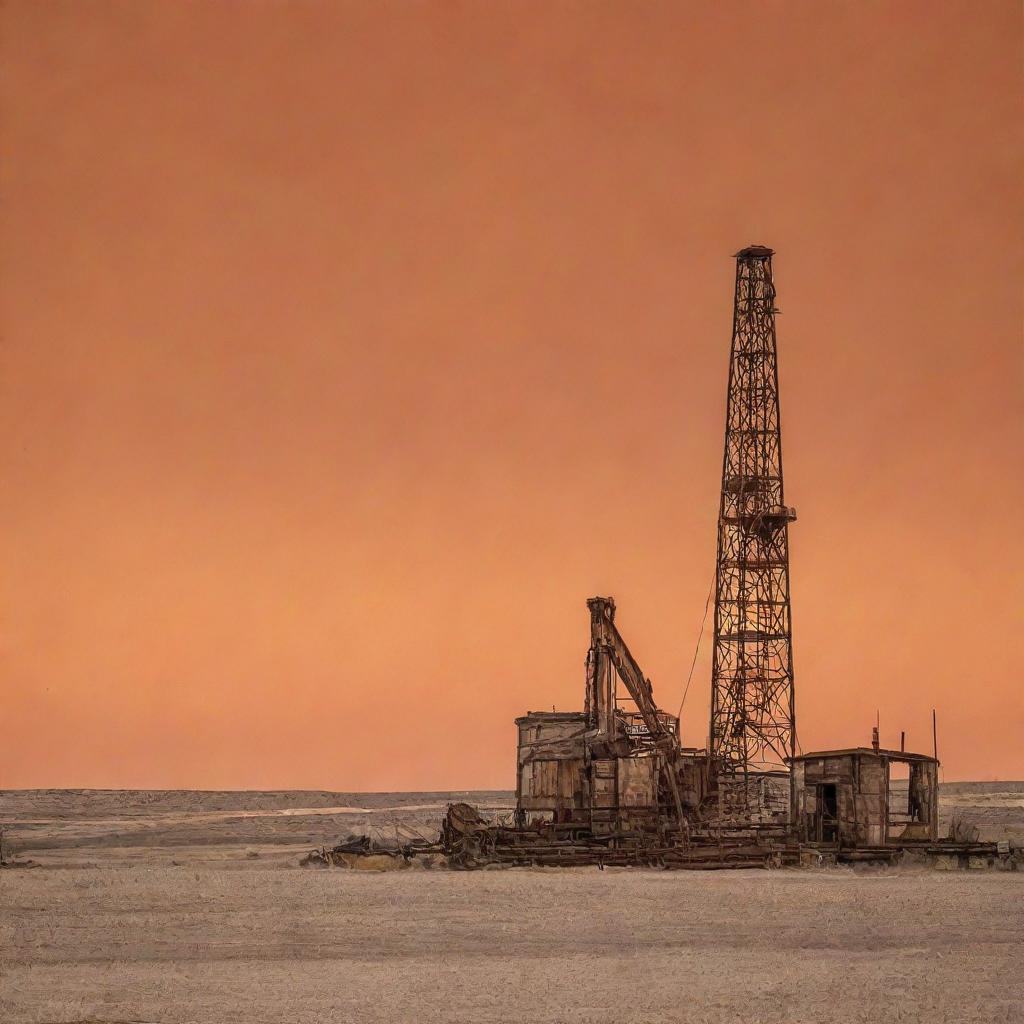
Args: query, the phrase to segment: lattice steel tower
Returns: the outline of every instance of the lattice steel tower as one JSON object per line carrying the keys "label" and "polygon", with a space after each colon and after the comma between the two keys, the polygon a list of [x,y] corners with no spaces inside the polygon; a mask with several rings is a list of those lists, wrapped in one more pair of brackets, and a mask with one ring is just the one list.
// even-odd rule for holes
{"label": "lattice steel tower", "polygon": [[744,773],[786,769],[785,759],[795,753],[795,714],[791,642],[788,525],[797,515],[784,502],[778,386],[772,249],[752,245],[737,254],[734,312],[717,551],[710,749],[726,772]]}

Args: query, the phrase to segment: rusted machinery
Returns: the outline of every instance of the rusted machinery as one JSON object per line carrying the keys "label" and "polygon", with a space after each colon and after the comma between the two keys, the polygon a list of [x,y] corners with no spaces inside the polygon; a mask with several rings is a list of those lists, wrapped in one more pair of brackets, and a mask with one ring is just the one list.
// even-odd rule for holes
{"label": "rusted machinery", "polygon": [[616,626],[614,599],[596,596],[586,602],[590,613],[591,641],[586,660],[586,692],[583,712],[532,712],[516,720],[518,731],[517,782],[517,819],[519,823],[546,821],[568,833],[588,832],[597,835],[638,828],[687,831],[708,791],[707,752],[680,747],[678,718],[658,709],[650,680],[643,673]]}

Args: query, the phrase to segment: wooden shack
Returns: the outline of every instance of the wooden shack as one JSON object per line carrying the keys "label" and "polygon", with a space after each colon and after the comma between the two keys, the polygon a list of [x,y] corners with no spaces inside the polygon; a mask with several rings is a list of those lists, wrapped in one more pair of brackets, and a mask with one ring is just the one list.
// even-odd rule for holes
{"label": "wooden shack", "polygon": [[898,845],[913,841],[935,841],[938,833],[938,761],[930,756],[870,747],[812,752],[791,759],[791,821],[799,839],[806,842],[840,845],[844,847]]}

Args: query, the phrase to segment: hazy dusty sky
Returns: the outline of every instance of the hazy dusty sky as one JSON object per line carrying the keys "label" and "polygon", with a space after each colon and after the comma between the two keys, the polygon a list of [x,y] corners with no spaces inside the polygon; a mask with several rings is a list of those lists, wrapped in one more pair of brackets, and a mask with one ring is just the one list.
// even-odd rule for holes
{"label": "hazy dusty sky", "polygon": [[[407,789],[513,785],[515,716],[529,709],[581,706],[590,594],[614,594],[622,629],[667,709],[679,706],[713,568],[735,250],[753,241],[775,247],[787,496],[800,515],[791,532],[798,726],[803,749],[868,742],[877,708],[884,742],[930,749],[930,709],[937,706],[946,778],[1024,777],[1022,261],[1021,11],[1018,2],[924,3],[47,3],[7,0],[2,9],[2,610],[1,786],[305,787]],[[686,742],[704,742],[710,673],[706,635],[682,723]]]}

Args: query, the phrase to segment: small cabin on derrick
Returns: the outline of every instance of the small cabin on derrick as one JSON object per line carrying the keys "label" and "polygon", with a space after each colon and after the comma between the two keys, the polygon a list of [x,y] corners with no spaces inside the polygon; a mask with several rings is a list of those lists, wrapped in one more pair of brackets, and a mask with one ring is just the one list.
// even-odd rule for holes
{"label": "small cabin on derrick", "polygon": [[911,841],[936,841],[938,833],[938,759],[925,755],[875,748],[860,747],[807,753],[791,759],[791,823],[800,841],[812,843],[835,843],[843,847],[901,845]]}

